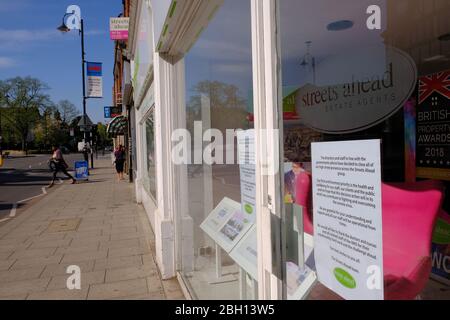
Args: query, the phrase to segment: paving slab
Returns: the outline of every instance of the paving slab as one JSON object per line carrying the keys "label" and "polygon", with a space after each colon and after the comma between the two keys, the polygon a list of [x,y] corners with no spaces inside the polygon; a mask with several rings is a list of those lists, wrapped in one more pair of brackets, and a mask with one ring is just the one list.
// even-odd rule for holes
{"label": "paving slab", "polygon": [[[176,281],[162,281],[154,256],[154,234],[143,208],[135,202],[134,185],[123,181],[117,183],[109,157],[98,160],[88,182],[73,185],[65,184],[49,191],[47,195],[34,202],[16,217],[7,222],[0,227],[0,299],[27,299],[31,300],[76,299],[178,299],[183,295]],[[81,290],[67,290],[67,279],[74,274],[67,273],[69,267],[74,265],[80,268]]]}

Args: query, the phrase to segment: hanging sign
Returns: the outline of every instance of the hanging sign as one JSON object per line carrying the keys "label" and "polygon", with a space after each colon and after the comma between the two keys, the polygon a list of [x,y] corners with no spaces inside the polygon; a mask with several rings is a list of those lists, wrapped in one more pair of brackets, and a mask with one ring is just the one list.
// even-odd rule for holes
{"label": "hanging sign", "polygon": [[[317,131],[326,133],[337,134],[360,131],[378,124],[391,116],[400,109],[415,90],[417,79],[417,71],[415,63],[409,55],[395,48],[386,47],[382,55],[373,57],[378,61],[383,60],[383,63],[378,63],[378,68],[369,69],[368,65],[363,75],[358,75],[358,70],[351,66],[362,59],[370,59],[371,53],[369,49],[364,49],[350,53],[341,60],[329,63],[335,66],[348,66],[348,71],[343,71],[337,83],[333,85],[319,86],[308,84],[298,90],[296,94],[296,103],[297,113],[301,118],[304,124]],[[334,74],[330,72],[330,77]]]}
{"label": "hanging sign", "polygon": [[104,108],[104,117],[105,119],[110,118],[114,118],[118,116],[122,115],[122,109],[121,107],[107,106],[105,107]]}
{"label": "hanging sign", "polygon": [[380,140],[363,140],[359,141],[345,141],[312,143],[312,165],[314,216],[314,256],[319,281],[327,287],[346,299],[357,300],[382,300],[384,296],[383,281],[382,220],[381,191]]}
{"label": "hanging sign", "polygon": [[104,118],[106,119],[111,118],[111,108],[109,107],[104,107]]}
{"label": "hanging sign", "polygon": [[446,180],[450,180],[450,70],[449,70],[425,76],[419,78],[419,96],[416,114],[416,176],[420,178],[426,178]]}
{"label": "hanging sign", "polygon": [[128,38],[129,22],[129,18],[127,17],[111,17],[110,20],[110,36],[111,40],[127,40]]}
{"label": "hanging sign", "polygon": [[87,97],[90,98],[102,98],[102,63],[88,62],[87,63]]}

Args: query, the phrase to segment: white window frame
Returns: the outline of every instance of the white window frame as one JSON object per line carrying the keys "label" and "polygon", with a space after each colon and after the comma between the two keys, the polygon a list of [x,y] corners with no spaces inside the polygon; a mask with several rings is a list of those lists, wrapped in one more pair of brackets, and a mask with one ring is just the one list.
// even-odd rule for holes
{"label": "white window frame", "polygon": [[[256,194],[257,205],[258,271],[258,299],[274,300],[283,298],[283,287],[279,272],[282,268],[281,247],[278,238],[282,235],[277,232],[271,233],[278,227],[274,221],[280,220],[283,204],[281,192],[282,176],[279,172],[272,176],[263,176],[265,159],[272,159],[276,153],[279,153],[278,159],[283,159],[281,146],[282,132],[277,135],[268,134],[272,129],[282,130],[281,95],[279,48],[279,40],[276,32],[278,20],[276,16],[278,10],[276,0],[249,0],[251,4],[251,17],[253,80],[255,127],[256,131],[257,173],[256,181],[257,187]],[[158,188],[161,192],[158,198],[158,209],[161,222],[156,221],[156,227],[166,227],[170,229],[166,235],[156,231],[156,241],[170,240],[172,247],[169,259],[164,259],[168,263],[172,261],[172,265],[167,267],[165,275],[173,275],[181,268],[182,254],[181,250],[183,240],[180,232],[181,220],[187,213],[187,176],[186,167],[173,165],[171,159],[171,133],[178,128],[186,128],[184,60],[179,57],[162,56],[156,53],[154,60],[155,90],[155,120],[157,127],[157,170]],[[189,293],[185,287],[184,293],[189,297]],[[169,237],[158,240],[158,236]],[[163,226],[165,220],[169,225]],[[274,261],[279,267],[274,267]]]}
{"label": "white window frame", "polygon": [[[277,4],[275,0],[251,0],[252,30],[253,76],[255,127],[255,144],[257,164],[256,169],[256,197],[258,256],[258,298],[266,300],[278,300],[283,298],[282,268],[281,231],[281,219],[283,207],[283,198],[281,194],[282,176],[279,169],[274,175],[263,175],[265,168],[264,164],[270,163],[274,159],[280,159],[280,169],[283,157],[281,151],[283,132],[280,94],[280,64],[278,52],[280,48],[278,34]],[[274,133],[278,130],[278,136]]]}

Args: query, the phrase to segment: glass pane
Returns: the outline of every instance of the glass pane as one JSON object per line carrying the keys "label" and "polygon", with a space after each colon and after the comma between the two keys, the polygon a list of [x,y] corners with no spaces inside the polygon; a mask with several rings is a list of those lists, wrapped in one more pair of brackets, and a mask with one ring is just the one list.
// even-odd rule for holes
{"label": "glass pane", "polygon": [[[250,2],[246,1],[226,0],[185,58],[186,88],[186,125],[189,137],[188,184],[187,188],[189,205],[188,216],[183,218],[182,272],[195,296],[200,299],[229,299],[250,298],[256,289],[256,243],[256,234],[253,228],[255,221],[254,207],[245,203],[241,196],[244,174],[251,180],[255,176],[251,168],[243,174],[244,167],[237,164],[238,150],[236,130],[247,130],[253,127],[251,120],[252,106],[252,80],[251,47]],[[248,205],[242,211],[243,203]]]}
{"label": "glass pane", "polygon": [[[323,215],[319,194],[312,191],[317,184],[311,144],[317,142],[340,142],[381,139],[381,167],[382,251],[384,276],[381,280],[385,299],[411,299],[420,294],[422,298],[450,298],[441,290],[449,279],[448,266],[440,262],[449,253],[450,241],[440,241],[445,230],[449,230],[449,198],[446,192],[450,175],[450,120],[448,111],[450,94],[450,2],[434,0],[281,0],[280,4],[281,44],[284,129],[285,185],[282,191],[287,204],[285,213],[288,226],[287,284],[288,298],[297,299],[301,298],[301,285],[308,276],[309,270],[316,270],[317,252],[326,252],[312,244],[324,235],[323,228],[313,222]],[[334,260],[335,273],[318,280],[329,285],[316,284],[308,299],[341,299],[336,293],[342,285],[343,274],[337,268],[345,269],[349,277],[355,276],[365,255],[352,248],[353,261],[342,252],[327,252]],[[348,233],[357,242],[363,238],[358,238],[364,231],[339,220],[338,216],[353,220],[351,208],[337,201],[326,209],[334,210],[329,221],[334,221],[336,226],[328,228],[328,234],[339,234],[343,243]],[[302,245],[296,228],[298,216],[303,216],[303,227],[305,235],[304,262],[294,252]],[[361,204],[362,200],[355,202],[360,214],[370,214],[370,210]],[[327,250],[346,247],[334,240],[336,247],[330,245]],[[355,283],[357,290],[364,291],[363,284]],[[354,193],[351,198],[364,199]],[[427,198],[433,191],[436,198]],[[418,271],[413,277],[411,270]]]}
{"label": "glass pane", "polygon": [[156,179],[155,146],[154,118],[154,108],[152,108],[149,115],[145,122],[144,129],[144,135],[146,143],[145,163],[146,165],[147,174],[143,176],[144,183],[143,183],[146,190],[153,198],[156,202],[157,197],[156,192]]}

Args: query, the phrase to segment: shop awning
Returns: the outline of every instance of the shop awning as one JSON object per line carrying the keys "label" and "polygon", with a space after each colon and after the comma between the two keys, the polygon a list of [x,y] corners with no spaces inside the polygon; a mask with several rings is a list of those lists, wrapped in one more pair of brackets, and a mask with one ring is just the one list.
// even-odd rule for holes
{"label": "shop awning", "polygon": [[120,135],[124,135],[127,128],[127,119],[125,116],[121,115],[116,117],[111,120],[107,127],[107,132],[110,136],[115,137]]}

